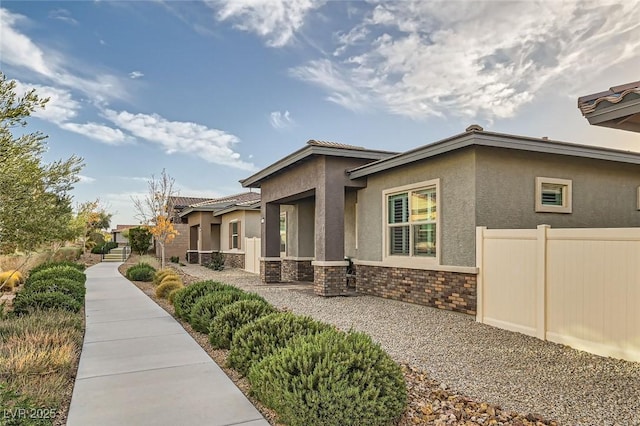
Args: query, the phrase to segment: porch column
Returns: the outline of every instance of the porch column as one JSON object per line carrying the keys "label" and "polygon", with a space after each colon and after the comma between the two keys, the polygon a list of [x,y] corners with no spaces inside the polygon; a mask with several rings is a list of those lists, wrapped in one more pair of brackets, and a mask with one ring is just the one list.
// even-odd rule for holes
{"label": "porch column", "polygon": [[313,263],[314,269],[314,292],[319,295],[326,296],[335,296],[347,293],[346,272],[348,262],[344,261],[344,233],[345,190],[343,184],[335,184],[329,179],[316,188],[315,225],[315,259]]}
{"label": "porch column", "polygon": [[262,237],[261,242],[261,248],[260,273],[262,282],[266,283],[281,282],[280,236],[280,208],[279,204],[271,203],[263,203],[262,207],[261,232]]}

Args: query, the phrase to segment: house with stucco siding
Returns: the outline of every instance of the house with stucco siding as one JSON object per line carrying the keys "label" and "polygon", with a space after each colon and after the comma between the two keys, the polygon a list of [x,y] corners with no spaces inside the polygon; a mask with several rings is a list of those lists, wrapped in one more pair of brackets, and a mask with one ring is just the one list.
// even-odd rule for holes
{"label": "house with stucco siding", "polygon": [[[373,150],[355,146],[315,141],[242,181],[243,186],[261,189],[261,232],[262,238],[261,277],[264,282],[313,281],[316,294],[330,296],[356,292],[475,314],[476,298],[475,230],[479,226],[494,228],[533,228],[544,223],[556,228],[640,227],[640,209],[638,189],[640,185],[640,154],[598,147],[484,131],[480,126],[473,125],[463,133],[402,153]],[[354,281],[346,278],[355,272],[355,288],[349,288]]]}

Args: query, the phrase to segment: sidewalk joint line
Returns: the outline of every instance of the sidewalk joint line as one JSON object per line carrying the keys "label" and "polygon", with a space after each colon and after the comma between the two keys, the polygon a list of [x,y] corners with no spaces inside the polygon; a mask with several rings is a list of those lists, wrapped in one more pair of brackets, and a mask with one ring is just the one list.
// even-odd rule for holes
{"label": "sidewalk joint line", "polygon": [[214,360],[209,360],[211,361],[198,362],[178,365],[152,368],[136,370],[97,375],[78,378],[75,380],[85,380],[99,378],[115,376],[121,376],[138,373],[155,371],[166,370],[185,367],[191,366],[202,365],[207,365]]}

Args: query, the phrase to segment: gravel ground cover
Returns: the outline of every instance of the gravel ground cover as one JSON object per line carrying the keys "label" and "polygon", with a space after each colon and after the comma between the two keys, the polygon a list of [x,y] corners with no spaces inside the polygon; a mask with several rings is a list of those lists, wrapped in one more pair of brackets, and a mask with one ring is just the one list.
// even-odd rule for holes
{"label": "gravel ground cover", "polygon": [[236,269],[213,271],[198,265],[187,265],[180,268],[187,274],[197,278],[221,281],[261,295],[276,307],[311,316],[344,329],[352,328],[369,334],[384,347],[395,360],[408,366],[409,373],[415,376],[424,373],[428,375],[430,399],[413,403],[412,423],[422,423],[425,419],[435,424],[553,424],[542,419],[557,420],[559,424],[578,425],[640,425],[640,364],[596,356],[560,345],[477,323],[471,316],[427,307],[367,296],[324,298],[314,295],[310,285],[290,284],[261,284],[258,276]]}

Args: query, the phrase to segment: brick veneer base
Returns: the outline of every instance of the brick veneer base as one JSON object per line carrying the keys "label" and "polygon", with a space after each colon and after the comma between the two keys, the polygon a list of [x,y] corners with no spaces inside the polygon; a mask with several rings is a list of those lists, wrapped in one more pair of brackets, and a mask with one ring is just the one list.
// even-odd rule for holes
{"label": "brick veneer base", "polygon": [[477,280],[475,274],[388,267],[358,265],[356,271],[356,284],[358,293],[425,305],[475,315],[477,297],[476,288]]}
{"label": "brick veneer base", "polygon": [[337,296],[347,294],[347,287],[346,266],[316,266],[314,268],[314,293],[323,296]]}
{"label": "brick veneer base", "polygon": [[296,281],[305,281],[314,282],[314,268],[311,260],[304,260],[282,259],[281,279],[285,282]]}
{"label": "brick veneer base", "polygon": [[277,283],[281,281],[281,261],[260,260],[260,275],[262,283]]}
{"label": "brick veneer base", "polygon": [[245,265],[245,254],[241,253],[224,253],[224,261],[225,267],[232,268],[244,269]]}

